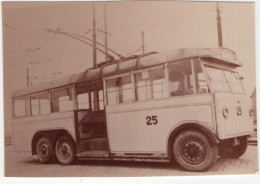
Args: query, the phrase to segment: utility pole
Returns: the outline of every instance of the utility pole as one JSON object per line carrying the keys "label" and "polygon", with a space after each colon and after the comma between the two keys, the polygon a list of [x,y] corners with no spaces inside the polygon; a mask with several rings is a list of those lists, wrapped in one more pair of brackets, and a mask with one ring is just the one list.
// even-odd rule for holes
{"label": "utility pole", "polygon": [[216,20],[217,18],[217,24],[218,38],[218,43],[219,47],[223,47],[222,39],[222,35],[221,20],[220,11],[219,6],[219,2],[216,2],[216,11],[217,15]]}
{"label": "utility pole", "polygon": [[143,55],[145,53],[145,49],[144,40],[144,31],[142,29],[142,49]]}
{"label": "utility pole", "polygon": [[105,57],[105,61],[108,61],[108,38],[107,25],[107,21],[106,8],[106,4],[104,4],[104,30],[105,42],[104,40],[105,44],[104,42],[105,48],[105,54],[106,52]]}
{"label": "utility pole", "polygon": [[95,2],[93,2],[93,67],[95,68],[97,64],[97,60],[96,47],[96,27],[95,12]]}
{"label": "utility pole", "polygon": [[27,66],[26,73],[26,79],[27,87],[29,87],[29,68]]}

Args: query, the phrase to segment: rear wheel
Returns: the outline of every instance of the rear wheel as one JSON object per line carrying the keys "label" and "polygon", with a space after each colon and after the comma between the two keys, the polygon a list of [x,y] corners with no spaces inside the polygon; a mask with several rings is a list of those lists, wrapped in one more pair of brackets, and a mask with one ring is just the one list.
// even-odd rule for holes
{"label": "rear wheel", "polygon": [[240,137],[238,139],[240,143],[239,145],[235,146],[233,146],[232,141],[225,142],[218,145],[218,153],[220,157],[225,158],[229,158],[236,159],[242,156],[245,152],[246,151],[248,142],[247,141],[247,137]]}
{"label": "rear wheel", "polygon": [[173,143],[173,155],[177,163],[182,167],[187,170],[194,171],[202,171],[207,169],[213,164],[214,164],[217,158],[217,146],[209,141],[207,137],[202,133],[196,130],[187,130],[182,132],[176,137],[176,138]]}
{"label": "rear wheel", "polygon": [[43,137],[41,138],[37,141],[36,150],[37,155],[40,162],[44,164],[50,163],[52,159],[53,154],[53,150],[50,140],[47,138]]}
{"label": "rear wheel", "polygon": [[56,143],[55,151],[56,153],[57,160],[58,160],[60,164],[67,165],[72,164],[75,160],[76,156],[76,152],[74,143],[72,139],[70,137],[66,136],[62,136],[60,137],[59,137]]}

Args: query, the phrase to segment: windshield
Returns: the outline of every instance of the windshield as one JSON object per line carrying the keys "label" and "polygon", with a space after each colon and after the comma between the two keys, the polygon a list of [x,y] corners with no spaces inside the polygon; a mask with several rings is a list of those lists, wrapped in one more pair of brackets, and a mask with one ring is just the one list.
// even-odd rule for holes
{"label": "windshield", "polygon": [[205,66],[206,69],[210,80],[212,85],[214,89],[214,91],[218,91],[235,93],[244,94],[244,90],[243,88],[237,72],[224,70],[216,68],[211,67],[209,66]]}

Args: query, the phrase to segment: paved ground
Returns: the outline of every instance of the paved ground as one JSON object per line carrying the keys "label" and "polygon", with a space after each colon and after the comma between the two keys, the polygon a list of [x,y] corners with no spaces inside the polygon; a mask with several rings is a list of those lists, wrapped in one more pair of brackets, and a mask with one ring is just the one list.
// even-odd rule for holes
{"label": "paved ground", "polygon": [[79,161],[74,165],[68,166],[64,166],[57,164],[44,165],[39,163],[36,157],[26,153],[17,153],[12,150],[14,150],[12,145],[7,145],[5,148],[5,176],[9,177],[115,177],[119,176],[123,177],[140,176],[166,176],[201,175],[215,175],[222,174],[220,175],[235,174],[252,174],[256,173],[258,169],[257,152],[257,146],[249,146],[247,152],[239,159],[218,159],[216,164],[206,172],[190,172],[184,171],[178,166],[167,163],[157,163],[135,162],[113,161]]}

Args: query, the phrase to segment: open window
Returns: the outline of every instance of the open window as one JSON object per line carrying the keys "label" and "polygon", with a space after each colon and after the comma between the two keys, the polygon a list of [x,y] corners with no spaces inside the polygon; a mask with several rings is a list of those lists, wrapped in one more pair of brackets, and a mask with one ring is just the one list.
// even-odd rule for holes
{"label": "open window", "polygon": [[72,88],[73,87],[69,87],[67,88],[51,92],[51,111],[54,112],[59,112],[72,111],[73,109],[72,89]]}
{"label": "open window", "polygon": [[89,96],[90,88],[89,83],[81,83],[76,85],[76,92],[77,96],[78,108],[79,110],[86,109],[90,109],[90,94]]}

